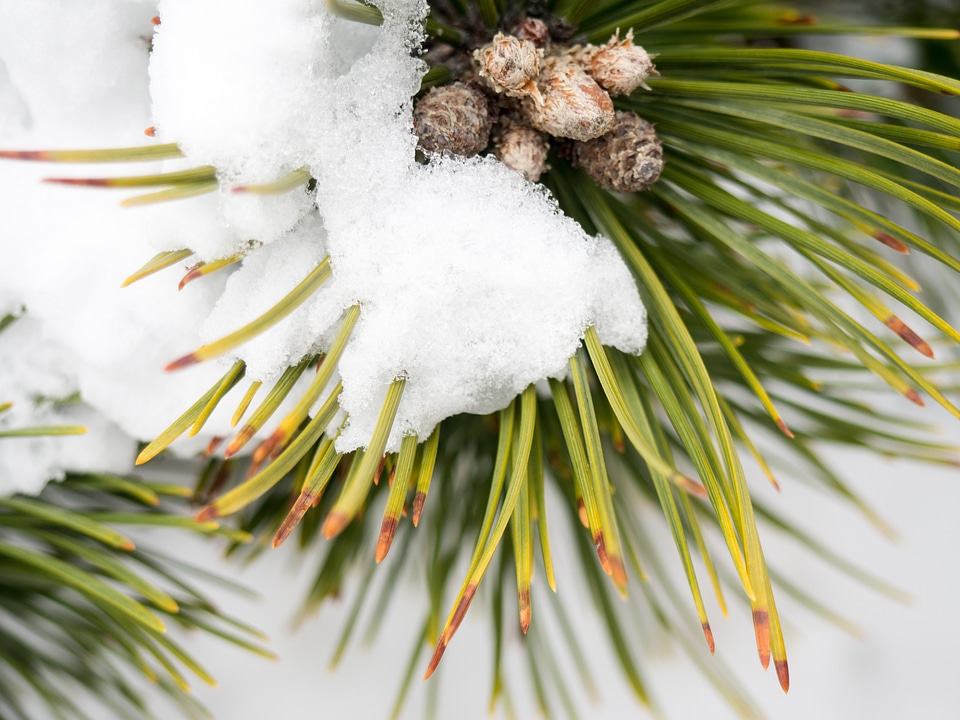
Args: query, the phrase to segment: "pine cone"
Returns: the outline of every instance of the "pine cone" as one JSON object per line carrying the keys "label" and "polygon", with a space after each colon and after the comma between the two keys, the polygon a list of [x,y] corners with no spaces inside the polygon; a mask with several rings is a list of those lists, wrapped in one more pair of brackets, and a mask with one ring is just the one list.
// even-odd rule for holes
{"label": "pine cone", "polygon": [[481,78],[484,78],[495,92],[505,94],[511,97],[521,97],[537,93],[536,79],[540,71],[540,60],[543,55],[543,50],[537,48],[535,43],[497,32],[491,43],[474,51],[473,55]]}
{"label": "pine cone", "polygon": [[579,59],[588,73],[605,89],[612,95],[630,94],[639,87],[648,89],[644,81],[652,74],[657,74],[649,54],[641,47],[633,44],[633,33],[631,29],[623,40],[619,40],[619,30],[603,47],[587,46],[580,52]]}
{"label": "pine cone", "polygon": [[523,98],[522,105],[524,115],[533,127],[554,136],[586,141],[603,135],[613,127],[614,111],[612,102],[608,94],[568,56],[546,58],[537,83],[541,98],[531,97]]}
{"label": "pine cone", "polygon": [[656,135],[653,125],[631,112],[617,111],[613,129],[605,135],[588,142],[575,143],[573,153],[574,164],[580,166],[600,186],[607,189],[624,192],[642,191],[652,186],[659,177],[664,165],[661,140]]}
{"label": "pine cone", "polygon": [[493,143],[494,153],[507,167],[520,173],[529,181],[536,182],[548,168],[547,155],[550,146],[540,133],[526,125],[511,123],[494,134]]}
{"label": "pine cone", "polygon": [[522,40],[526,40],[532,42],[536,47],[544,50],[548,50],[551,42],[550,32],[546,23],[537,18],[527,17],[520,22],[513,31],[513,35]]}
{"label": "pine cone", "polygon": [[450,154],[465,157],[472,157],[485,149],[488,144],[493,121],[489,99],[485,93],[473,84],[462,82],[457,82],[434,88],[416,102],[413,114],[415,134],[419,137],[418,147],[428,154]]}

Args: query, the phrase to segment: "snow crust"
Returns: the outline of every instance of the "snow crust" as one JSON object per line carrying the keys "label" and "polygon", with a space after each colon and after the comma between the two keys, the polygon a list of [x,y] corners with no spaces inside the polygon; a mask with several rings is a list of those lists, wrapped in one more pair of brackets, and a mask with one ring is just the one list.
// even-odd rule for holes
{"label": "snow crust", "polygon": [[[249,379],[271,380],[306,353],[326,349],[344,309],[359,302],[362,313],[340,365],[344,388],[340,403],[350,420],[337,444],[344,452],[368,443],[389,383],[402,375],[408,380],[389,448],[396,448],[403,433],[426,436],[439,420],[460,412],[491,412],[543,377],[562,375],[587,326],[595,324],[603,342],[636,354],[646,343],[646,319],[633,279],[609,240],[587,236],[545,192],[491,158],[415,162],[411,101],[426,67],[417,56],[426,4],[418,0],[382,0],[382,28],[332,18],[318,0],[160,0],[99,0],[78,5],[44,1],[0,4],[0,138],[7,147],[87,147],[143,144],[142,128],[156,125],[160,141],[178,142],[188,158],[164,164],[164,169],[215,165],[225,190],[199,199],[122,211],[116,194],[37,184],[39,176],[154,173],[158,165],[99,168],[0,166],[0,189],[16,201],[0,219],[0,243],[9,262],[0,263],[0,288],[29,309],[30,322],[49,343],[51,373],[66,369],[88,405],[136,439],[150,439],[160,432],[223,372],[233,357],[171,374],[161,372],[167,362],[242,325],[274,304],[329,254],[334,277],[296,312],[236,353],[247,362]],[[157,250],[186,247],[205,260],[250,251],[235,273],[217,273],[176,292],[176,281],[162,273],[121,290],[118,283]],[[270,182],[302,166],[316,179],[315,194],[302,189],[276,197],[230,192],[233,185]],[[233,404],[229,396],[194,443],[178,443],[190,453],[215,434],[225,435]],[[149,19],[158,13],[162,21],[155,33]]]}

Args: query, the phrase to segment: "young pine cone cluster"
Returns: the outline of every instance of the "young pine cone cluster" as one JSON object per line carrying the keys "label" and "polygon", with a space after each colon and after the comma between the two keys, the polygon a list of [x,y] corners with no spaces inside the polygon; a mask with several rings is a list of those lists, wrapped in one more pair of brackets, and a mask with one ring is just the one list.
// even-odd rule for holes
{"label": "young pine cone cluster", "polygon": [[651,124],[631,112],[615,111],[611,97],[646,87],[645,80],[656,71],[649,55],[633,42],[632,30],[621,40],[618,32],[605,44],[567,47],[553,44],[548,27],[541,19],[525,18],[510,35],[498,32],[490,42],[472,52],[473,70],[451,84],[434,88],[415,102],[414,125],[420,149],[429,155],[450,154],[469,158],[488,149],[507,166],[535,182],[548,167],[549,138],[558,138],[573,148],[566,153],[599,185],[612,190],[627,192],[647,189],[656,181],[663,166],[662,146]]}

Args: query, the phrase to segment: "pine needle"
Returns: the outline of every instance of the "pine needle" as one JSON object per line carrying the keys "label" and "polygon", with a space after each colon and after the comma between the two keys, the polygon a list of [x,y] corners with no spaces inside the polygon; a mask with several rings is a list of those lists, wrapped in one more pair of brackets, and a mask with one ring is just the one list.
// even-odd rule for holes
{"label": "pine needle", "polygon": [[434,429],[428,439],[424,444],[421,456],[412,513],[412,523],[416,528],[419,524],[431,482],[437,457],[440,433],[439,423]]}
{"label": "pine needle", "polygon": [[43,182],[58,184],[102,188],[123,188],[169,186],[186,186],[216,182],[216,169],[211,166],[202,166],[187,170],[149,175],[100,178],[46,178]]}
{"label": "pine needle", "polygon": [[195,280],[232,265],[241,260],[245,257],[246,252],[239,253],[217,260],[209,262],[201,262],[189,269],[180,281],[178,286],[178,290],[182,290],[186,285]]}
{"label": "pine needle", "polygon": [[135,272],[125,279],[120,287],[125,287],[159,271],[175,264],[193,255],[193,251],[188,249],[160,252]]}
{"label": "pine needle", "polygon": [[330,276],[329,258],[326,258],[313,270],[289,293],[279,302],[256,319],[236,331],[217,341],[204,346],[193,352],[169,364],[166,369],[170,371],[180,369],[226,353],[273,326],[292,312],[317,290]]}
{"label": "pine needle", "polygon": [[218,393],[223,396],[223,382],[230,377],[239,379],[233,366],[202,396],[170,426],[154,440],[144,448],[138,456],[135,462],[138,465],[145,463],[160,453],[196,422],[213,397]]}
{"label": "pine needle", "polygon": [[393,480],[382,521],[375,555],[377,564],[381,562],[386,556],[392,544],[399,522],[414,465],[418,441],[416,436],[411,435],[403,438]]}
{"label": "pine needle", "polygon": [[402,377],[393,381],[388,390],[372,437],[359,463],[355,463],[341,493],[325,519],[321,531],[327,539],[333,538],[341,532],[360,510],[373,484],[375,475],[379,470],[385,447],[399,407],[406,379]]}
{"label": "pine needle", "polygon": [[485,572],[503,535],[520,495],[526,488],[527,465],[532,444],[536,413],[536,396],[534,386],[529,386],[521,397],[520,429],[518,435],[518,446],[512,451],[513,461],[509,480],[497,520],[484,544],[478,542],[468,575],[462,586],[424,677],[426,680],[435,671],[449,643],[463,619],[475,595],[477,587]]}
{"label": "pine needle", "polygon": [[191,198],[217,191],[219,184],[215,181],[203,181],[205,182],[184,183],[159,191],[127,198],[120,203],[124,207],[135,207]]}
{"label": "pine needle", "polygon": [[137,162],[168,159],[183,157],[182,153],[176,143],[149,146],[93,150],[50,150],[30,151],[24,150],[0,151],[0,158],[7,159],[50,162],[71,163],[132,162]]}
{"label": "pine needle", "polygon": [[337,397],[342,389],[339,384],[314,417],[288,447],[272,462],[248,480],[203,508],[196,514],[196,520],[200,522],[219,518],[237,511],[255,500],[279,482],[305,455],[316,442],[332,420],[338,410]]}
{"label": "pine needle", "polygon": [[[237,434],[227,445],[224,452],[225,457],[230,458],[239,452],[256,434],[264,425],[291,391],[302,374],[313,361],[313,357],[307,356],[295,365],[287,367],[245,424],[241,428]],[[250,402],[245,397],[241,404]]]}
{"label": "pine needle", "polygon": [[593,496],[597,503],[599,530],[593,538],[603,567],[611,577],[621,593],[626,594],[627,577],[620,546],[620,537],[613,508],[609,479],[607,474],[593,402],[586,371],[585,353],[582,348],[571,359],[570,363],[581,424],[583,431]]}
{"label": "pine needle", "polygon": [[264,184],[237,185],[231,188],[232,192],[239,193],[249,193],[266,195],[281,194],[289,192],[308,183],[311,179],[310,172],[302,168],[290,172],[273,182]]}

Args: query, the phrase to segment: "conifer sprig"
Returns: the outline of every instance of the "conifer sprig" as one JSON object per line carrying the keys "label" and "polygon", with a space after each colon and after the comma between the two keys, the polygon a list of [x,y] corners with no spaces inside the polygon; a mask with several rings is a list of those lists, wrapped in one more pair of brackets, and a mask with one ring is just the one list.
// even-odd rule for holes
{"label": "conifer sprig", "polygon": [[[753,503],[742,454],[753,457],[774,487],[791,476],[775,469],[787,458],[843,501],[851,503],[884,532],[889,528],[820,458],[817,443],[888,449],[929,462],[954,463],[958,448],[924,439],[925,429],[876,415],[853,393],[852,374],[871,387],[885,385],[921,406],[926,396],[960,417],[929,359],[960,338],[950,319],[919,298],[919,283],[898,266],[898,256],[914,250],[955,273],[959,175],[954,165],[960,121],[912,103],[853,92],[841,82],[865,77],[947,95],[960,94],[960,79],[788,45],[783,39],[820,32],[956,39],[956,30],[874,27],[834,22],[753,0],[665,0],[649,1],[557,0],[543,4],[545,19],[564,40],[602,42],[628,28],[655,60],[659,74],[615,104],[653,123],[666,161],[659,181],[644,193],[616,193],[598,186],[559,142],[543,180],[568,216],[613,240],[635,277],[650,317],[649,347],[638,359],[602,346],[592,327],[570,362],[570,378],[549,380],[549,398],[538,397],[532,386],[494,417],[451,417],[426,438],[405,437],[398,453],[383,453],[406,379],[394,377],[368,448],[344,455],[336,450],[338,385],[315,412],[362,308],[350,308],[325,356],[307,356],[278,378],[219,458],[214,449],[196,494],[204,503],[196,518],[201,524],[237,512],[244,530],[277,546],[298,530],[304,547],[323,534],[327,553],[306,603],[308,610],[339,591],[347,572],[362,559],[391,565],[378,603],[385,602],[417,546],[426,565],[428,600],[422,634],[401,688],[402,699],[425,647],[433,648],[426,675],[433,673],[487,574],[494,593],[495,669],[492,702],[506,690],[500,664],[507,586],[514,581],[520,630],[529,637],[531,681],[542,706],[563,695],[565,682],[536,626],[540,608],[552,608],[568,652],[581,661],[575,633],[560,603],[542,603],[535,584],[536,544],[549,588],[556,590],[573,571],[553,566],[544,487],[547,478],[566,499],[581,562],[576,577],[590,586],[625,676],[641,702],[652,702],[613,591],[639,597],[660,623],[689,645],[687,629],[667,609],[692,607],[709,652],[716,650],[703,589],[708,586],[725,616],[728,595],[745,599],[752,615],[760,663],[774,666],[782,689],[790,687],[786,648],[774,594],[785,591],[840,624],[850,625],[767,567],[758,526],[785,531],[815,554],[894,595],[768,507]],[[428,46],[449,45],[455,53],[512,26],[535,8],[522,2],[435,0],[427,24]],[[221,401],[239,402],[234,424],[242,420],[261,384],[237,396],[245,365],[239,358],[228,372],[140,454],[138,463],[152,459],[188,430],[193,434]],[[242,354],[243,343],[277,323],[314,293],[331,273],[326,259],[279,303],[251,324],[168,365],[171,371],[226,353]],[[205,167],[171,174],[57,181],[107,187],[164,186],[164,190],[124,201],[128,204],[187,197],[219,187],[215,169]],[[634,512],[640,501],[657,504],[682,566],[689,598],[678,595]],[[0,158],[72,161],[172,158],[177,146],[109,151],[4,152]],[[247,459],[241,453],[315,361],[320,367],[306,394]],[[334,0],[328,6],[340,18],[380,24],[381,12],[370,5]],[[310,174],[301,168],[268,185],[233,188],[245,192],[301,192]],[[187,249],[155,256],[125,281],[132,283],[190,256]],[[709,664],[705,670],[735,707],[749,714],[749,703]],[[895,203],[937,229],[928,233],[877,210]],[[423,90],[456,79],[456,66],[436,62],[424,78]],[[181,285],[243,261],[239,256],[190,268]],[[467,547],[473,547],[464,579],[450,572]],[[367,521],[380,492],[387,496],[379,525]],[[350,621],[334,657],[338,660],[354,628]],[[851,303],[868,311],[870,322],[848,309]],[[756,38],[776,39],[771,47],[754,47]],[[361,593],[353,618],[371,598]],[[920,319],[910,328],[901,316]]]}
{"label": "conifer sprig", "polygon": [[[207,683],[215,683],[210,673],[186,650],[169,625],[212,633],[241,649],[272,658],[272,653],[260,644],[265,638],[221,613],[194,587],[187,574],[147,547],[138,548],[118,527],[148,524],[211,533],[222,532],[216,524],[201,525],[172,513],[175,503],[183,501],[183,488],[104,474],[70,475],[60,483],[52,483],[36,498],[14,496],[0,500],[0,708],[3,717],[28,717],[40,706],[53,717],[85,717],[91,711],[119,717],[150,716],[146,687],[158,687],[188,718],[208,717],[205,709],[189,696],[189,673]],[[234,530],[223,533],[236,541],[244,538]]]}

